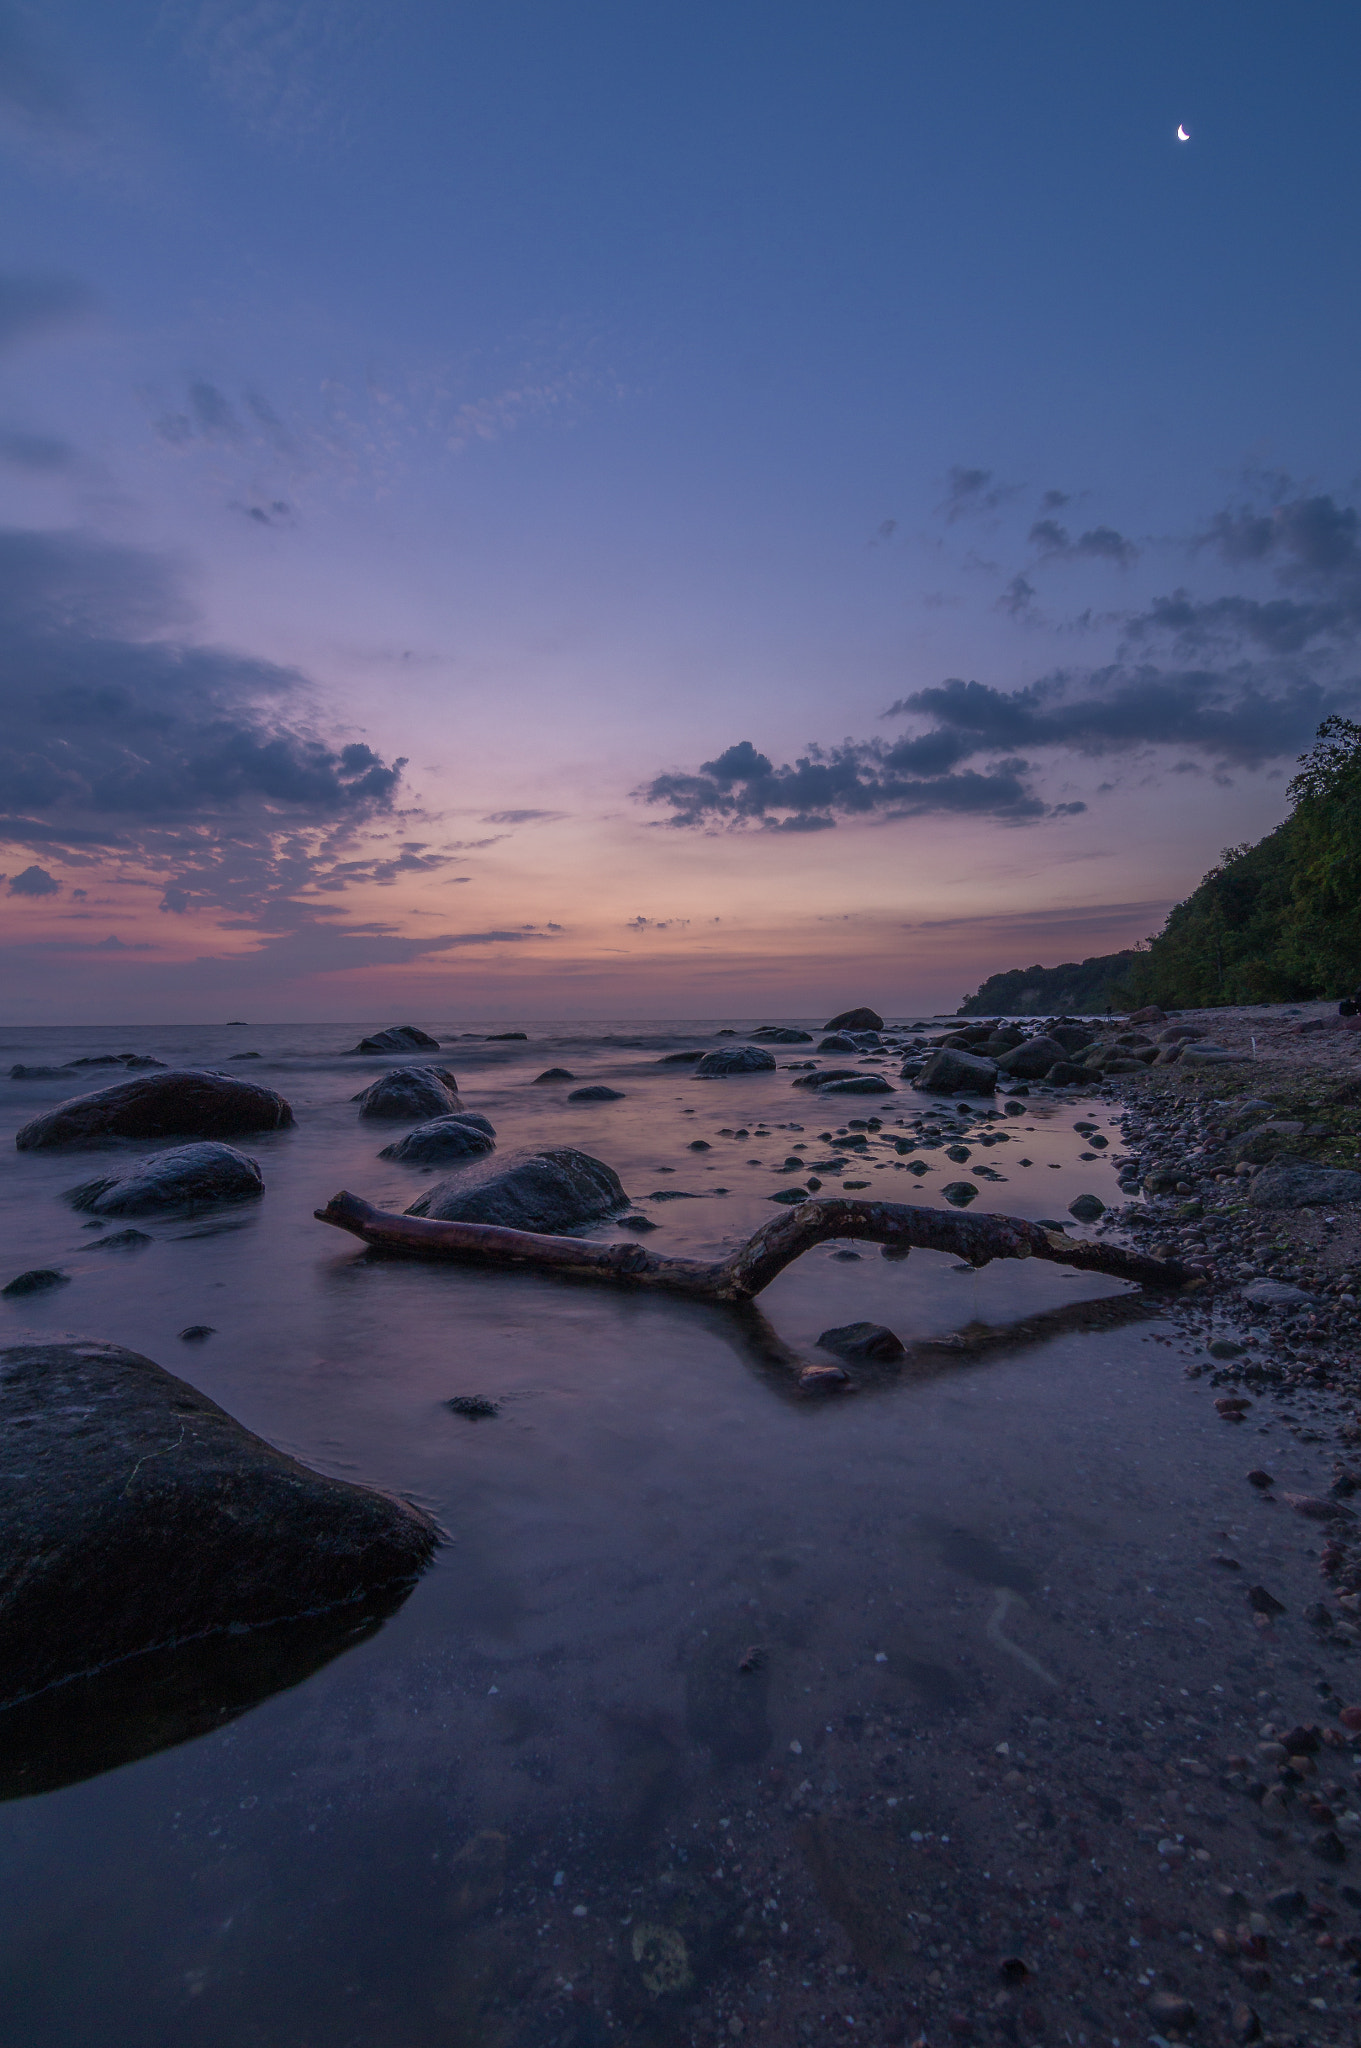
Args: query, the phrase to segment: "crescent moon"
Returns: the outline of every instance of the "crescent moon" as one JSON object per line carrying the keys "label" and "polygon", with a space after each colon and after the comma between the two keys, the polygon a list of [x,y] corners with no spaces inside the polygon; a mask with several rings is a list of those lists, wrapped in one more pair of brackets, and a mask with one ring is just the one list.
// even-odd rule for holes
{"label": "crescent moon", "polygon": [[1190,140],[1190,134],[1183,124],[1179,124],[1176,133],[1176,138],[1181,142],[1186,142]]}

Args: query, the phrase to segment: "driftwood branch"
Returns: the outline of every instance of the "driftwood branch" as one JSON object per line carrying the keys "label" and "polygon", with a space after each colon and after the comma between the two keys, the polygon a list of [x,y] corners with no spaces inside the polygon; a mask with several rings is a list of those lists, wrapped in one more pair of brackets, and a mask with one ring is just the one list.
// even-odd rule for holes
{"label": "driftwood branch", "polygon": [[820,1242],[841,1238],[875,1242],[900,1255],[919,1248],[943,1253],[979,1268],[998,1258],[1038,1258],[1159,1289],[1179,1289],[1191,1279],[1180,1263],[1151,1258],[1112,1244],[1070,1238],[1029,1221],[999,1215],[950,1213],[892,1203],[835,1198],[810,1200],[773,1219],[721,1261],[713,1263],[655,1254],[636,1243],[609,1243],[529,1232],[491,1225],[429,1219],[381,1211],[351,1193],[341,1192],[315,1214],[319,1220],[347,1230],[381,1253],[554,1273],[570,1273],[632,1287],[652,1288],[713,1302],[747,1302],[765,1289],[787,1265]]}

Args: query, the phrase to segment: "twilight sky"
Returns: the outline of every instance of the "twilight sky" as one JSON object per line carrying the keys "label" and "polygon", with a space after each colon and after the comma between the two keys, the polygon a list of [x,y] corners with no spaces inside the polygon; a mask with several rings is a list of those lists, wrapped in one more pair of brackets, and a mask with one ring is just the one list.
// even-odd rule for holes
{"label": "twilight sky", "polygon": [[897,0],[0,0],[0,1022],[667,1016],[951,1007],[991,970],[1105,952],[1149,934],[1223,848],[1278,823],[1293,762],[1327,712],[1361,707],[1361,470],[1357,434],[1361,14],[1345,1],[1113,5]]}

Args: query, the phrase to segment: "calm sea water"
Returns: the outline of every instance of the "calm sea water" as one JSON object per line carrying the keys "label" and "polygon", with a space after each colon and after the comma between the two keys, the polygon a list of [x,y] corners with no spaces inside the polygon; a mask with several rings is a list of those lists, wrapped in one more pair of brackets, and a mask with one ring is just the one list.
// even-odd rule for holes
{"label": "calm sea water", "polygon": [[[258,1076],[293,1103],[296,1128],[251,1142],[267,1191],[250,1209],[140,1225],[154,1240],[138,1252],[105,1251],[60,1196],[89,1172],[88,1155],[19,1155],[8,1140],[29,1114],[77,1090],[60,1081],[0,1081],[0,1275],[55,1264],[71,1276],[58,1293],[0,1305],[4,1333],[82,1334],[131,1346],[192,1381],[255,1431],[322,1470],[404,1492],[432,1507],[451,1538],[430,1573],[383,1624],[188,1674],[195,1721],[125,1690],[46,1724],[47,1792],[0,1804],[0,2043],[259,2048],[538,2048],[619,2040],[904,2038],[906,1954],[889,2013],[866,1959],[865,1917],[902,1929],[907,1906],[824,1830],[889,1832],[965,1900],[1003,1881],[1034,1906],[1033,1848],[998,1833],[973,1766],[1034,1717],[1089,1727],[1165,1700],[1252,1702],[1264,1655],[1203,1565],[1220,1530],[1285,1587],[1307,1570],[1272,1529],[1246,1526],[1241,1451],[1148,1320],[1000,1347],[972,1364],[941,1354],[823,1403],[798,1399],[751,1329],[720,1310],[533,1278],[374,1259],[312,1215],[340,1187],[398,1208],[438,1176],[378,1159],[392,1129],[359,1122],[351,1097],[390,1062],[346,1055],[366,1026],[0,1031],[0,1070],[126,1050]],[[662,1055],[714,1042],[715,1024],[533,1028],[527,1042],[498,1043],[430,1022],[466,1101],[497,1125],[499,1155],[545,1143],[578,1145],[610,1163],[658,1227],[650,1246],[705,1256],[766,1221],[791,1145],[820,1157],[852,1115],[904,1132],[931,1107],[909,1088],[828,1108],[793,1088],[786,1047],[777,1073],[706,1083]],[[959,1273],[948,1259],[826,1245],[783,1274],[760,1304],[778,1339],[810,1359],[826,1327],[871,1318],[913,1341],[1126,1293],[1034,1262]],[[939,1185],[988,1163],[977,1208],[1059,1218],[1079,1191],[1115,1196],[1113,1109],[1084,1105],[1113,1140],[1104,1158],[1082,1160],[1081,1108],[1034,1098],[1000,1144],[914,1180],[891,1149],[843,1174],[902,1200],[940,1202]],[[621,1101],[575,1106],[533,1077],[552,1065],[621,1090]],[[495,1420],[467,1421],[444,1404],[473,1393],[502,1404]],[[895,1777],[871,1757],[875,1740],[908,1758]],[[1092,1845],[1072,1883],[1100,1888]],[[176,1333],[204,1322],[217,1334],[192,1347]]]}

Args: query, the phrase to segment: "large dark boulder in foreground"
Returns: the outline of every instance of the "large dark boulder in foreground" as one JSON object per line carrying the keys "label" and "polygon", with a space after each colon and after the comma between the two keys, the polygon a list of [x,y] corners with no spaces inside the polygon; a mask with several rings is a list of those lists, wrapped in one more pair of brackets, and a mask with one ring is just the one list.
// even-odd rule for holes
{"label": "large dark boulder in foreground", "polygon": [[761,1046],[748,1045],[739,1047],[728,1047],[705,1054],[695,1067],[696,1077],[711,1078],[775,1070],[777,1063],[774,1055]]}
{"label": "large dark boulder in foreground", "polygon": [[866,1006],[845,1011],[830,1019],[822,1028],[827,1031],[868,1031],[883,1032],[885,1022],[879,1014]]}
{"label": "large dark boulder in foreground", "polygon": [[486,1118],[468,1111],[425,1122],[381,1150],[380,1157],[410,1164],[450,1163],[484,1156],[495,1149],[495,1129]]}
{"label": "large dark boulder in foreground", "polygon": [[998,1069],[994,1060],[958,1050],[944,1048],[932,1053],[912,1080],[912,1085],[919,1091],[936,1094],[991,1094],[995,1092]]}
{"label": "large dark boulder in foreground", "polygon": [[1296,1209],[1309,1206],[1343,1204],[1361,1200],[1361,1172],[1284,1160],[1277,1164],[1263,1168],[1251,1181],[1248,1198],[1251,1206],[1266,1209]]}
{"label": "large dark boulder in foreground", "polygon": [[427,1065],[391,1070],[356,1097],[362,1118],[429,1121],[447,1116],[460,1108],[454,1075]]}
{"label": "large dark boulder in foreground", "polygon": [[443,1220],[487,1223],[552,1234],[598,1219],[629,1203],[615,1171],[597,1159],[573,1148],[552,1148],[508,1162],[473,1184],[466,1176],[437,1184],[413,1202],[405,1213]]}
{"label": "large dark boulder in foreground", "polygon": [[97,1145],[113,1139],[156,1139],[178,1137],[220,1139],[290,1127],[294,1121],[291,1107],[281,1095],[257,1083],[204,1070],[184,1069],[143,1076],[67,1101],[29,1121],[15,1136],[18,1150],[38,1150]]}
{"label": "large dark boulder in foreground", "polygon": [[124,1216],[258,1198],[263,1193],[263,1178],[257,1162],[229,1146],[214,1142],[200,1142],[145,1156],[118,1173],[92,1180],[66,1192],[74,1208],[101,1216]]}
{"label": "large dark boulder in foreground", "polygon": [[11,1345],[0,1352],[0,1707],[129,1657],[213,1634],[248,1629],[348,1603],[412,1580],[428,1565],[438,1540],[436,1524],[422,1511],[380,1492],[324,1476],[270,1446],[185,1382],[134,1352],[107,1343]]}
{"label": "large dark boulder in foreground", "polygon": [[363,1039],[351,1051],[355,1054],[380,1054],[416,1050],[439,1049],[440,1041],[410,1024],[386,1029]]}

